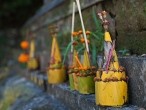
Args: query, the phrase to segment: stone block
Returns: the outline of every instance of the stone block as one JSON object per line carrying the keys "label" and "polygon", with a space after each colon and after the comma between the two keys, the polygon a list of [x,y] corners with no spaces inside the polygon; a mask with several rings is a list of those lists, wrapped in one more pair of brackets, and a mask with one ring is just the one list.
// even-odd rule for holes
{"label": "stone block", "polygon": [[48,84],[48,91],[47,91],[49,95],[51,95],[55,97],[55,98],[59,100],[67,106],[68,106],[69,110],[139,110],[140,108],[136,106],[131,105],[127,105],[120,107],[105,107],[97,106],[95,103],[95,96],[94,94],[88,95],[83,95],[79,93],[76,91],[71,91],[69,88],[68,83],[63,83],[65,84],[56,85],[52,85]]}
{"label": "stone block", "polygon": [[129,93],[129,103],[131,103],[131,104],[140,106],[146,108],[146,58],[138,57],[121,57],[123,58],[119,58],[121,65],[126,68],[126,72],[129,78],[128,84],[129,90],[128,89]]}

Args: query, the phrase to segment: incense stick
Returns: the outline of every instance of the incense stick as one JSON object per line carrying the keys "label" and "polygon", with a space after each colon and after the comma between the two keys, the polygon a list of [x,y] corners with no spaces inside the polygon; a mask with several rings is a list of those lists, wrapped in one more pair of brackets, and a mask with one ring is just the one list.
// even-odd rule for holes
{"label": "incense stick", "polygon": [[88,53],[89,53],[89,48],[87,40],[86,31],[85,33],[85,28],[82,16],[81,9],[80,5],[79,0],[76,0],[77,5],[78,9],[81,22],[83,33],[83,34],[85,41],[86,48]]}
{"label": "incense stick", "polygon": [[108,73],[108,70],[112,56],[113,56],[113,52],[115,48],[115,39],[112,44],[112,46],[109,52],[108,57],[106,64],[106,73]]}
{"label": "incense stick", "polygon": [[[72,23],[71,36],[71,42],[73,42],[73,34],[72,33],[74,32],[74,28],[75,16],[75,2],[73,2],[73,6],[72,19]],[[73,51],[73,45],[71,45],[71,54]]]}

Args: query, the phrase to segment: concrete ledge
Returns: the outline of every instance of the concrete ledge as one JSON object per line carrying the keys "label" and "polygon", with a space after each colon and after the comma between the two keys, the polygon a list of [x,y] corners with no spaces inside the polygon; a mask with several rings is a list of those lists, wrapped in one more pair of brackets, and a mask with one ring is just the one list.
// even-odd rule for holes
{"label": "concrete ledge", "polygon": [[88,95],[84,95],[80,94],[76,91],[71,91],[69,88],[68,83],[63,83],[65,84],[55,85],[50,85],[49,83],[48,87],[47,85],[48,89],[47,91],[49,95],[53,95],[56,98],[60,100],[65,103],[66,106],[67,104],[70,109],[71,110],[138,110],[141,108],[131,105],[126,105],[119,108],[109,107],[104,107],[96,106],[95,101],[95,96],[94,94]]}
{"label": "concrete ledge", "polygon": [[[104,110],[108,109],[125,110],[137,110],[141,109],[135,106],[146,108],[146,58],[144,57],[129,56],[127,57],[120,57],[119,60],[122,66],[126,68],[126,74],[128,75],[129,79],[128,83],[129,99],[129,104],[136,105],[136,106],[127,105],[120,108],[101,107],[95,105],[95,96],[94,94],[90,95],[82,95],[80,94],[76,91],[71,91],[69,88],[69,84],[67,83],[62,84],[58,85],[51,85],[47,83],[47,78],[48,77],[44,76],[43,77],[47,86],[47,92],[55,98],[62,101],[64,103],[69,106],[69,108],[77,110],[96,110],[100,109]],[[98,64],[102,60],[102,57],[98,57]],[[37,75],[40,72],[36,73],[35,73],[38,78],[39,80],[40,75]],[[40,86],[43,88],[44,86],[45,85]],[[46,73],[43,74],[46,75]],[[33,72],[32,74],[34,74]],[[37,82],[36,83],[37,85]]]}
{"label": "concrete ledge", "polygon": [[[64,104],[70,109],[68,110],[139,110],[140,108],[136,106],[130,105],[125,105],[121,107],[118,108],[114,107],[105,107],[97,106],[95,103],[95,94],[87,95],[83,95],[79,93],[76,91],[74,91],[70,90],[68,82],[66,83],[65,83],[57,85],[47,84],[47,91],[48,95],[49,95],[60,101]],[[40,80],[38,76],[41,76],[37,74],[39,73],[38,72],[34,72],[34,74],[32,71],[32,73],[28,75],[32,76],[32,75],[37,78],[37,81]],[[42,75],[44,79],[45,80],[46,80],[46,76],[44,75]],[[45,86],[43,85],[38,85],[42,88]],[[37,84],[36,80],[33,80],[34,83]]]}
{"label": "concrete ledge", "polygon": [[145,57],[141,57],[131,56],[129,57],[123,57],[119,58],[121,65],[126,68],[126,71],[129,78],[129,85],[128,83],[129,89],[129,102],[135,105],[136,105],[146,108],[146,59]]}
{"label": "concrete ledge", "polygon": [[[95,94],[87,95],[83,95],[79,93],[76,91],[74,91],[70,90],[68,82],[66,83],[61,84],[57,85],[48,84],[46,78],[47,76],[46,75],[42,75],[41,77],[45,79],[43,80],[46,81],[47,85],[47,92],[48,94],[56,99],[57,99],[63,103],[68,107],[69,107],[69,110],[100,110],[98,109],[103,110],[139,110],[140,108],[136,106],[130,105],[125,105],[121,107],[105,107],[97,106],[95,103]],[[39,72],[38,72],[34,71],[36,72],[32,72],[27,76],[32,76],[37,78],[37,81],[40,80],[39,77],[40,79],[40,75]],[[36,80],[31,80],[36,84],[37,84]],[[43,85],[37,85],[43,88],[45,86]]]}

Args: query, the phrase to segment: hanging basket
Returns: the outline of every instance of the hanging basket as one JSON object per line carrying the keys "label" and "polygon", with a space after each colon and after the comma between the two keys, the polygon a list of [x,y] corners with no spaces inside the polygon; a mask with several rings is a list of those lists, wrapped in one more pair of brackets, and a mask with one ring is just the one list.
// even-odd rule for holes
{"label": "hanging basket", "polygon": [[92,74],[93,75],[83,76],[78,75],[77,77],[78,81],[78,89],[79,93],[84,94],[90,94],[95,93],[95,88],[94,77],[96,77]]}
{"label": "hanging basket", "polygon": [[65,69],[63,66],[62,68],[56,69],[49,69],[47,73],[48,75],[48,83],[52,84],[56,84],[63,83],[64,82],[66,78]]}
{"label": "hanging basket", "polygon": [[[97,105],[108,106],[113,106],[118,107],[116,106],[121,106],[127,102],[127,80],[124,70],[123,72],[115,71],[117,72],[112,71],[108,71],[108,73],[105,71],[100,71],[100,72],[98,71],[96,75],[95,82],[95,89],[96,103]],[[100,79],[100,77],[99,73],[101,72],[102,74]]]}

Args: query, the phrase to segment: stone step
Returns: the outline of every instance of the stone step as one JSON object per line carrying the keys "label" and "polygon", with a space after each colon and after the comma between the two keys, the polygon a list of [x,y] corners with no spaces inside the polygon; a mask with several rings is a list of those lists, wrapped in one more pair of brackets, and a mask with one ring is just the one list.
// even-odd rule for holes
{"label": "stone step", "polygon": [[9,77],[5,79],[5,82],[2,93],[1,92],[2,96],[0,100],[0,110],[8,110],[9,107],[9,110],[69,110],[69,108],[63,103],[57,99],[52,95],[44,92],[35,84],[31,82],[25,78],[21,76],[17,75],[13,75],[12,77]]}
{"label": "stone step", "polygon": [[[26,101],[28,102],[23,105],[26,105],[22,107],[21,110],[69,110],[68,106],[67,108],[66,105],[57,99],[53,96],[48,94],[43,94],[41,95],[40,95],[31,99],[32,100]],[[19,108],[18,110],[20,110]]]}
{"label": "stone step", "polygon": [[130,105],[126,105],[119,108],[113,107],[105,107],[97,106],[95,103],[95,94],[87,95],[80,94],[79,92],[70,90],[69,85],[68,83],[62,83],[64,84],[54,85],[48,84],[47,89],[47,93],[52,95],[56,98],[60,100],[70,107],[70,110],[139,110],[140,108],[136,106]]}
{"label": "stone step", "polygon": [[40,74],[39,72],[33,72],[28,76],[29,78],[31,74],[32,76],[37,77],[37,80],[38,81],[34,80],[36,81],[32,80],[37,84],[39,83],[36,82],[39,81],[40,75],[42,75],[42,78],[44,78],[44,84],[43,82],[41,86],[40,83],[39,86],[43,88],[47,85],[47,93],[52,96],[56,99],[60,101],[69,107],[69,109],[67,110],[139,110],[142,108],[132,105],[125,105],[121,107],[105,107],[97,106],[95,103],[95,94],[87,95],[83,95],[79,93],[76,91],[74,91],[70,90],[68,82],[62,84],[56,85],[48,84],[47,82],[47,78],[46,74]]}

